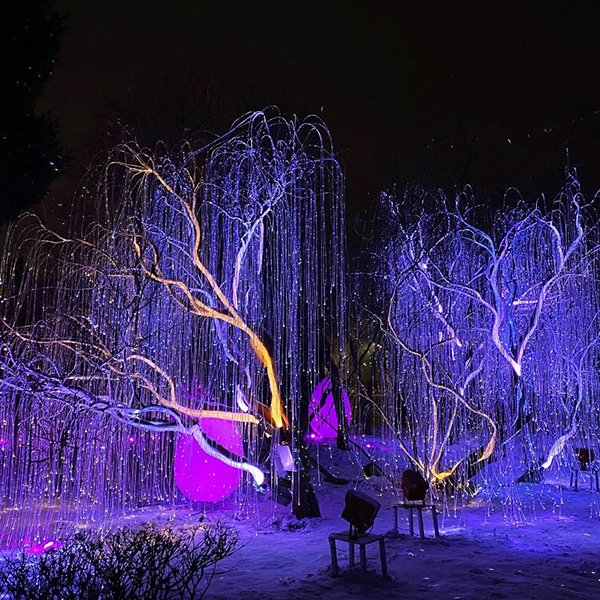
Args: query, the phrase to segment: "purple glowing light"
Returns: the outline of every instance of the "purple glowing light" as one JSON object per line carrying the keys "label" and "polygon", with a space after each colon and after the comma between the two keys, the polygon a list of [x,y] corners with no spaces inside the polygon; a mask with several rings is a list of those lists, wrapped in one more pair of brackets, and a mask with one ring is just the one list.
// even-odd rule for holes
{"label": "purple glowing light", "polygon": [[[332,390],[331,378],[328,376],[318,383],[312,395],[309,406],[309,411],[310,427],[313,433],[311,439],[321,438],[328,439],[337,438],[338,422]],[[342,397],[347,421],[350,425],[351,413],[351,405],[346,391],[342,388]]]}
{"label": "purple glowing light", "polygon": [[[175,481],[180,491],[190,500],[205,502],[217,502],[223,499],[233,492],[240,484],[242,476],[242,470],[229,465],[205,452],[191,435],[181,435],[177,443],[174,466],[175,474]],[[203,418],[200,422],[201,431],[209,438],[227,450],[238,456],[243,455],[242,437],[238,425],[231,421],[213,418]]]}
{"label": "purple glowing light", "polygon": [[37,542],[31,543],[28,547],[29,553],[38,556],[48,551],[60,549],[63,545],[63,543],[59,541],[55,540],[51,540],[43,542]]}

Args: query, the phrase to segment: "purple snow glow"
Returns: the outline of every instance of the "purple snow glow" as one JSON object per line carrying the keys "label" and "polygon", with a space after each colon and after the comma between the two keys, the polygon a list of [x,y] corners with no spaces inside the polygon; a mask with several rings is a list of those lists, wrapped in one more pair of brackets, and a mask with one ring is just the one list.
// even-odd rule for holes
{"label": "purple snow glow", "polygon": [[[318,383],[312,395],[309,406],[309,413],[310,427],[314,435],[310,434],[310,439],[329,439],[337,437],[338,422],[337,418],[332,390],[331,378],[328,376]],[[342,396],[347,421],[350,425],[351,415],[351,405],[346,391],[342,387]]]}
{"label": "purple snow glow", "polygon": [[[217,502],[223,499],[233,492],[239,486],[242,476],[242,470],[226,464],[205,452],[191,435],[181,435],[177,443],[174,465],[175,481],[180,491],[190,500],[205,502]],[[241,433],[236,423],[222,419],[212,418],[202,418],[200,422],[200,428],[205,435],[227,450],[239,456],[244,454]]]}
{"label": "purple snow glow", "polygon": [[63,542],[55,540],[50,540],[41,542],[35,542],[28,544],[26,543],[25,545],[28,549],[29,553],[33,555],[38,556],[42,554],[51,550],[55,550],[59,549],[64,545]]}

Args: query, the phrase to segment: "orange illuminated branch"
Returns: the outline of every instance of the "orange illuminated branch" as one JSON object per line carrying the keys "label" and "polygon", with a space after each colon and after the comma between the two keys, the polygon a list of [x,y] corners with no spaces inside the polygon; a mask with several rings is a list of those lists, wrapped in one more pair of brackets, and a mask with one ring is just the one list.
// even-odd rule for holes
{"label": "orange illuminated branch", "polygon": [[[455,402],[463,404],[468,410],[487,420],[492,430],[492,433],[482,455],[476,462],[482,462],[488,459],[492,454],[495,448],[496,444],[498,430],[494,420],[486,413],[472,406],[465,398],[462,392],[457,391],[451,387],[434,381],[433,377],[432,366],[426,355],[408,346],[400,337],[396,331],[392,321],[392,307],[396,289],[390,301],[388,316],[388,331],[403,350],[412,355],[420,359],[423,372],[427,382],[434,388],[449,393],[455,400]],[[442,473],[438,472],[436,462],[434,460],[430,467],[433,476],[440,481],[453,473],[462,461],[458,461],[450,470]],[[438,434],[438,426],[435,417],[433,423],[434,430],[433,435],[433,440],[432,457],[436,454],[436,442]],[[477,369],[468,379],[464,387],[470,383],[478,373]],[[449,435],[445,435],[443,445],[449,440]],[[441,456],[444,447],[440,447],[438,456]],[[437,409],[434,402],[434,413]]]}
{"label": "orange illuminated branch", "polygon": [[133,240],[133,245],[146,275],[166,288],[172,297],[181,304],[180,300],[173,294],[173,289],[179,289],[188,301],[190,310],[197,315],[217,319],[227,323],[245,333],[248,337],[253,351],[266,370],[271,394],[271,413],[274,424],[278,428],[287,427],[288,423],[283,410],[283,406],[275,373],[273,361],[266,347],[259,337],[244,321],[200,258],[199,254],[201,235],[200,225],[195,212],[195,201],[188,202],[179,195],[161,176],[154,168],[145,164],[138,153],[133,152],[143,166],[137,171],[145,176],[153,175],[168,192],[180,201],[194,230],[194,239],[192,257],[194,265],[204,277],[219,300],[228,312],[222,312],[214,309],[194,296],[187,285],[180,281],[164,277],[158,268],[156,252],[153,248],[154,260],[150,269],[144,262],[142,250],[134,233]]}
{"label": "orange illuminated branch", "polygon": [[175,399],[175,386],[172,378],[165,373],[155,362],[143,356],[137,355],[131,355],[128,360],[141,362],[147,365],[164,378],[169,386],[170,396],[168,399],[163,397],[152,383],[145,377],[137,372],[130,377],[142,380],[144,388],[148,390],[161,405],[176,411],[192,418],[213,418],[231,421],[256,424],[258,422],[257,418],[250,414],[244,413],[215,410],[196,409],[183,405]]}

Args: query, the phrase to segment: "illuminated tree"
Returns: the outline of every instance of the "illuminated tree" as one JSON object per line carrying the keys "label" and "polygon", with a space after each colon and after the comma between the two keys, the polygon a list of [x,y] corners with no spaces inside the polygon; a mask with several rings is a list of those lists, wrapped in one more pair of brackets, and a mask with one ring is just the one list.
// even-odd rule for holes
{"label": "illuminated tree", "polygon": [[380,408],[390,429],[396,434],[409,461],[435,482],[469,480],[492,463],[485,475],[487,483],[504,481],[527,471],[530,477],[542,476],[541,465],[549,469],[553,458],[561,456],[563,463],[570,458],[561,453],[569,440],[589,444],[599,418],[590,398],[597,392],[597,344],[600,333],[598,325],[598,245],[596,219],[571,178],[563,192],[546,212],[541,205],[533,209],[520,202],[516,208],[490,215],[476,206],[469,191],[458,196],[453,207],[444,197],[414,192],[403,203],[384,195],[379,227],[386,229],[377,253],[381,327],[386,333],[384,366],[387,402]]}
{"label": "illuminated tree", "polygon": [[[127,144],[116,149],[99,174],[94,217],[73,215],[74,229],[68,237],[56,234],[37,222],[27,228],[23,222],[15,228],[11,254],[5,258],[5,288],[3,307],[2,389],[3,439],[12,452],[3,456],[11,474],[5,483],[5,495],[13,505],[25,506],[35,496],[49,501],[59,499],[63,508],[75,503],[77,515],[173,499],[173,431],[183,440],[192,436],[204,452],[228,468],[245,470],[260,487],[267,469],[275,476],[273,457],[280,446],[289,446],[291,457],[299,453],[302,395],[317,382],[323,368],[321,356],[329,328],[343,328],[343,231],[340,172],[325,128],[319,121],[300,123],[253,112],[210,146],[197,150],[185,146],[175,158],[160,149],[152,153]],[[225,422],[243,439],[243,453],[233,451],[202,429],[207,420]],[[24,262],[15,260],[15,248],[25,255]]]}

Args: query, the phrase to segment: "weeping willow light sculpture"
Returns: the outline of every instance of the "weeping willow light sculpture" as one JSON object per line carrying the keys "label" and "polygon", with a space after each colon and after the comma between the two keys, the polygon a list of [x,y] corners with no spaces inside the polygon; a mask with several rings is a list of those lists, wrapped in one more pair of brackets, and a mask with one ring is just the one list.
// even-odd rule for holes
{"label": "weeping willow light sculpture", "polygon": [[579,192],[578,182],[572,178],[549,211],[520,205],[513,210],[477,219],[477,209],[469,193],[459,196],[453,209],[443,197],[432,198],[424,193],[407,198],[405,204],[384,195],[379,231],[385,230],[377,252],[379,292],[385,303],[380,308],[380,321],[385,337],[382,366],[386,399],[380,409],[391,432],[398,436],[407,460],[427,475],[432,482],[461,485],[478,475],[489,485],[539,477],[555,463],[565,465],[572,461],[572,447],[597,447],[599,418],[597,401],[599,386],[600,299],[597,220]]}
{"label": "weeping willow light sculpture", "polygon": [[[0,350],[1,385],[2,534],[4,543],[37,538],[125,509],[181,499],[174,485],[173,468],[176,440],[193,438],[205,453],[225,468],[245,470],[259,486],[271,467],[269,447],[285,440],[293,446],[300,437],[288,433],[300,425],[303,407],[326,364],[326,338],[344,337],[343,181],[326,128],[318,119],[301,122],[259,112],[244,117],[224,136],[197,151],[186,144],[174,157],[161,148],[153,154],[128,143],[115,149],[101,171],[95,193],[88,184],[74,208],[70,234],[61,236],[38,222],[25,219],[14,228],[2,268],[2,346]],[[210,436],[215,420],[230,421],[243,440],[243,453]],[[179,469],[187,463],[179,456]]]}

